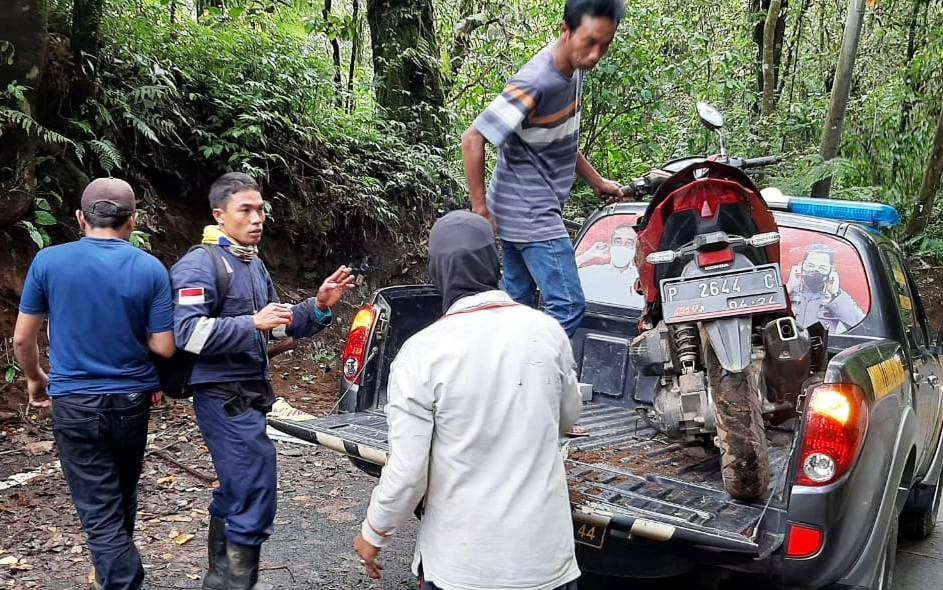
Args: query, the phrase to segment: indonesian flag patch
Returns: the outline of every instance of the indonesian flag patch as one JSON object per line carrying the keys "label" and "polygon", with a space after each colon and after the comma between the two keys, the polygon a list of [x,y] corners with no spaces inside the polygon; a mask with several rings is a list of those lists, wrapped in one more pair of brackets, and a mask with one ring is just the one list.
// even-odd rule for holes
{"label": "indonesian flag patch", "polygon": [[178,305],[197,305],[204,304],[205,302],[204,288],[200,287],[196,288],[187,288],[179,289],[178,294]]}

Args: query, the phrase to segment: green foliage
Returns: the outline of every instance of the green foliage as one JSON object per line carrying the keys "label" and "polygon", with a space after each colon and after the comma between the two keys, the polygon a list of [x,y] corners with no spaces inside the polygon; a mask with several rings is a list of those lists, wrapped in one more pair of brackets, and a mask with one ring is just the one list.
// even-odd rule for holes
{"label": "green foliage", "polygon": [[18,365],[14,361],[14,363],[7,365],[4,370],[4,381],[7,383],[13,383],[16,379],[18,375],[22,373],[22,371]]}
{"label": "green foliage", "polygon": [[26,87],[16,82],[11,82],[6,89],[0,92],[0,138],[12,128],[16,128],[41,141],[50,144],[67,145],[76,148],[75,143],[70,139],[38,123],[32,116],[15,107],[25,102]]}
{"label": "green foliage", "polygon": [[48,234],[44,229],[37,227],[29,221],[23,221],[19,222],[27,231],[32,241],[36,244],[38,248],[42,249],[50,243],[50,238]]}
{"label": "green foliage", "polygon": [[[321,4],[273,0],[227,0],[224,9],[209,7],[199,19],[185,13],[178,2],[173,23],[170,19],[172,3],[161,0],[128,1],[116,0],[106,3],[101,60],[86,70],[94,76],[96,89],[52,128],[46,129],[28,117],[0,110],[0,127],[8,118],[34,133],[47,133],[50,140],[66,145],[87,176],[110,175],[133,178],[145,193],[144,206],[152,208],[142,232],[131,238],[136,245],[149,249],[152,235],[161,233],[162,207],[154,207],[146,180],[175,178],[189,201],[204,202],[206,186],[217,176],[229,170],[240,170],[260,179],[273,209],[276,231],[323,254],[336,248],[351,228],[364,234],[414,240],[413,228],[426,222],[441,200],[440,184],[454,183],[441,152],[414,144],[396,124],[375,117],[373,102],[362,91],[369,88],[369,73],[354,71],[364,82],[352,85],[358,100],[350,112],[336,100],[331,59],[323,50],[326,37],[349,41],[361,33],[362,21],[338,11],[326,23],[320,18]],[[49,213],[22,223],[34,241],[48,243]],[[56,5],[62,21],[68,22],[69,2],[62,0]],[[54,176],[45,190],[60,191]]]}
{"label": "green foliage", "polygon": [[[343,64],[368,31],[363,18],[371,3],[360,0],[360,15],[354,18],[350,0],[335,0],[332,14],[324,18],[322,0],[229,0],[196,18],[186,3],[170,0],[110,0],[107,4],[100,61],[82,64],[95,86],[75,104],[63,99],[63,119],[39,122],[19,108],[25,87],[15,83],[0,93],[0,131],[16,128],[41,141],[52,158],[71,157],[86,175],[114,174],[132,178],[150,194],[178,204],[202,201],[207,184],[222,171],[242,170],[263,180],[279,234],[295,244],[316,245],[314,253],[335,252],[378,235],[401,240],[417,236],[415,229],[442,207],[442,195],[461,185],[460,135],[522,65],[555,38],[560,29],[563,0],[436,0],[436,25],[447,86],[447,155],[404,138],[406,126],[377,116],[370,59],[356,66],[352,96],[338,96],[329,40],[340,43]],[[826,163],[817,155],[844,20],[845,3],[788,2],[777,108],[771,118],[760,117],[754,26],[766,16],[742,2],[696,3],[673,0],[632,0],[610,53],[588,77],[582,113],[582,147],[603,175],[623,183],[674,157],[717,152],[716,139],[699,125],[693,106],[698,99],[710,101],[726,114],[730,152],[744,157],[783,154],[786,163],[757,177],[761,185],[775,184],[789,194],[806,194],[815,181],[831,175],[834,197],[887,201],[907,215],[913,208],[943,95],[943,4],[921,0],[887,0],[867,12],[839,159]],[[22,223],[38,246],[48,244],[53,210],[38,206],[35,216]],[[936,252],[943,237],[943,215],[936,215],[927,235],[906,244],[915,252]],[[587,186],[578,183],[566,214],[580,217],[600,204]],[[66,34],[71,2],[54,0],[51,20]],[[54,173],[40,175],[44,195],[67,193]],[[144,247],[161,234],[159,209],[146,233],[136,239]],[[403,55],[436,55],[427,48],[406,48]],[[10,51],[0,42],[0,62]]]}
{"label": "green foliage", "polygon": [[[757,49],[752,27],[766,17],[763,12],[750,12],[744,2],[708,3],[642,0],[627,3],[628,12],[608,55],[588,77],[584,98],[581,140],[590,159],[604,176],[625,182],[674,157],[717,151],[716,142],[701,128],[693,111],[697,100],[709,100],[727,115],[730,152],[747,157],[775,154],[785,155],[785,164],[759,183],[775,184],[792,194],[807,194],[812,183],[831,174],[835,198],[860,198],[892,203],[906,216],[912,209],[933,135],[936,111],[943,103],[943,68],[943,4],[917,0],[922,9],[911,36],[912,0],[891,0],[869,10],[862,37],[839,161],[824,163],[818,155],[821,132],[830,97],[830,83],[841,41],[846,3],[788,2],[778,105],[774,116],[766,120],[758,115]],[[442,27],[449,35],[471,13],[492,24],[476,31],[471,40],[472,56],[453,77],[453,103],[458,115],[452,137],[457,137],[500,90],[513,73],[551,40],[559,29],[561,0],[456,2],[441,0]],[[567,214],[578,217],[600,204],[587,187],[578,184]],[[915,53],[908,62],[908,46],[912,37]],[[943,235],[943,223],[931,230]]]}
{"label": "green foliage", "polygon": [[151,234],[138,230],[136,230],[131,233],[129,242],[134,246],[144,250],[151,251],[151,246],[150,240],[151,238]]}

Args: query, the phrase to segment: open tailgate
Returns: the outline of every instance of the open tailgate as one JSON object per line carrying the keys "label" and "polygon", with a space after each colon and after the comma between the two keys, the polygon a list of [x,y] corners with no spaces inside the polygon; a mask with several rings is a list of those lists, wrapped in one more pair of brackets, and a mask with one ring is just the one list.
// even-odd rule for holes
{"label": "open tailgate", "polygon": [[[679,454],[689,447],[666,439],[645,424],[633,410],[609,404],[585,402],[580,424],[590,432],[590,436],[565,440],[568,458],[566,466],[575,521],[602,529],[602,536],[639,537],[660,541],[674,541],[741,554],[746,557],[765,557],[781,545],[782,498],[791,447],[781,442],[770,446],[774,477],[769,501],[764,504],[747,504],[735,501],[723,490],[718,459],[715,454],[705,454],[702,461],[678,461]],[[377,465],[385,464],[389,451],[386,417],[379,409],[306,420],[270,418],[269,424],[280,431]],[[630,466],[604,457],[604,451],[616,445],[631,456]]]}

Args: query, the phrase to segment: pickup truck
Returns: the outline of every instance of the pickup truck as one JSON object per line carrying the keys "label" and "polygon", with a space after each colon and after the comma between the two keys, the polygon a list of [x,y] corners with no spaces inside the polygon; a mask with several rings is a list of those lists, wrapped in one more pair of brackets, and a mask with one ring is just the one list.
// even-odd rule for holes
{"label": "pickup truck", "polygon": [[[563,440],[579,561],[582,571],[607,576],[657,578],[708,567],[716,577],[757,576],[779,588],[889,588],[892,582],[898,534],[928,537],[936,522],[941,496],[943,404],[941,342],[929,333],[926,316],[906,262],[896,244],[872,225],[786,211],[774,211],[781,237],[782,266],[798,322],[818,321],[829,327],[825,374],[804,389],[797,410],[766,425],[774,477],[765,499],[754,503],[735,502],[724,490],[716,448],[673,441],[649,427],[635,410],[654,393],[654,378],[637,375],[629,359],[630,340],[637,335],[641,301],[632,288],[636,269],[615,267],[617,248],[631,244],[633,233],[625,230],[644,212],[645,203],[623,203],[598,209],[582,226],[574,240],[588,302],[586,317],[572,341],[584,402],[580,424],[590,435]],[[390,364],[403,342],[441,316],[441,301],[433,286],[394,286],[379,290],[354,319],[344,354],[340,414],[311,420],[270,419],[274,428],[347,454],[358,468],[377,477],[389,451],[384,406]],[[826,271],[827,285],[808,292],[799,277],[806,266]],[[831,477],[818,477],[823,454],[833,461]]]}

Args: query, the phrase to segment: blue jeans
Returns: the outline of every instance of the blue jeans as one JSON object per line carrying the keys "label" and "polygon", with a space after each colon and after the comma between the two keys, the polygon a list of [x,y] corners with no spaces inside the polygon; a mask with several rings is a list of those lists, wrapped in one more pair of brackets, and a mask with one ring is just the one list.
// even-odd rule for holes
{"label": "blue jeans", "polygon": [[515,302],[537,308],[537,292],[539,288],[547,313],[559,321],[568,336],[572,337],[579,325],[585,312],[586,304],[576,265],[574,249],[570,238],[560,238],[554,240],[524,243],[502,240],[504,268],[504,289]]}
{"label": "blue jeans", "polygon": [[150,410],[150,395],[142,393],[127,395],[62,395],[53,398],[53,433],[59,449],[61,466],[75,506],[87,536],[98,580],[104,590],[136,590],[142,586],[144,575],[141,558],[133,542],[137,502],[137,486],[143,464]]}
{"label": "blue jeans", "polygon": [[226,400],[207,394],[205,388],[195,393],[193,400],[198,424],[211,455],[219,480],[219,487],[215,489],[209,511],[211,515],[226,520],[226,537],[229,542],[245,546],[259,546],[271,535],[276,512],[276,494],[277,486],[276,449],[266,433],[266,414],[254,407],[236,407],[235,399]]}

